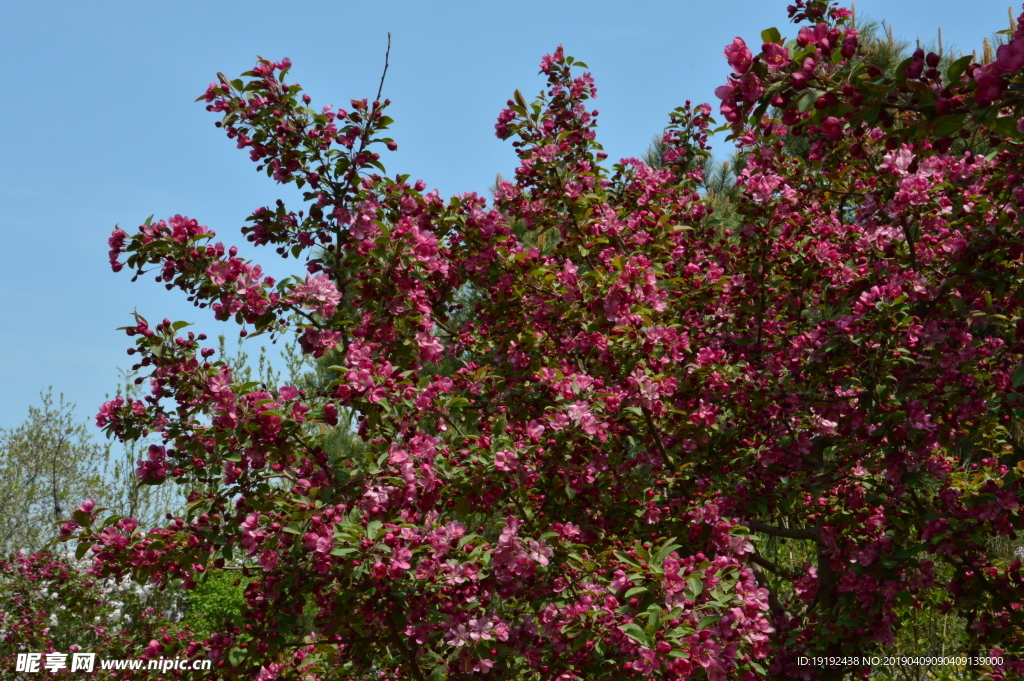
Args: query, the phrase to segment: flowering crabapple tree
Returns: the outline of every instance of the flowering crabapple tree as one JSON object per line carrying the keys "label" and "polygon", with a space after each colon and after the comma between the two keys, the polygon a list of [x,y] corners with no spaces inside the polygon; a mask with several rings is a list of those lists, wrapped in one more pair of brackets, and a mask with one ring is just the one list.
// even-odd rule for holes
{"label": "flowering crabapple tree", "polygon": [[[891,79],[862,55],[849,11],[818,0],[790,6],[794,40],[768,28],[757,48],[738,38],[724,50],[732,73],[718,92],[727,129],[748,161],[738,178],[737,229],[720,224],[697,188],[713,122],[709,105],[679,107],[663,135],[663,170],[629,158],[609,168],[597,140],[594,80],[560,48],[540,62],[547,89],[532,103],[516,92],[495,126],[521,159],[513,180],[498,182],[492,203],[471,193],[444,200],[424,182],[386,173],[377,150],[392,149],[386,101],[352,100],[350,109],[317,108],[288,77],[291,63],[262,60],[240,79],[219,78],[203,97],[227,133],[270,177],[305,190],[301,210],[278,203],[255,210],[243,231],[249,241],[299,261],[302,273],[276,283],[194,219],[176,216],[111,236],[111,266],[149,273],[247,331],[297,338],[306,354],[336,359],[324,391],[241,383],[183,323],[137,321],[126,329],[153,389],[147,398],[105,403],[98,423],[119,438],[160,435],[137,470],[141,483],[182,485],[190,497],[185,514],[147,532],[93,510],[76,512],[62,532],[94,557],[94,573],[192,588],[209,573],[233,570],[245,587],[246,616],[202,640],[155,642],[163,656],[211,656],[219,678],[308,679],[836,679],[871,668],[799,666],[800,656],[862,656],[892,642],[901,610],[933,597],[968,620],[973,653],[998,657],[992,678],[1021,672],[1024,571],[987,550],[989,537],[1011,537],[1019,525],[1024,469],[1008,429],[1024,415],[1024,239],[1021,235],[1024,19],[988,65],[960,58],[940,72],[941,55],[916,52]],[[345,455],[324,446],[325,437],[351,412],[363,446]],[[792,139],[807,141],[806,157],[785,152]]]}

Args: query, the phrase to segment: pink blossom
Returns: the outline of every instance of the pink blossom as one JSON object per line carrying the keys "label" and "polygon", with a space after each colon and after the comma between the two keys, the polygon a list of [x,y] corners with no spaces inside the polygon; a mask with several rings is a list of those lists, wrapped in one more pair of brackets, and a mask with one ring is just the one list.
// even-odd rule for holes
{"label": "pink blossom", "polygon": [[464,624],[460,624],[448,630],[445,634],[448,644],[454,647],[460,647],[472,641],[472,635],[469,629]]}
{"label": "pink blossom", "polygon": [[631,663],[632,669],[644,676],[650,677],[655,670],[659,669],[660,665],[654,650],[646,649],[641,649],[638,651],[640,657],[636,659]]}
{"label": "pink blossom", "polygon": [[985,105],[990,104],[995,101],[1001,96],[1006,84],[998,72],[997,61],[992,63],[979,67],[974,70],[974,78],[977,84],[977,89],[975,93],[975,99],[979,105]]}
{"label": "pink blossom", "polygon": [[422,361],[431,362],[435,362],[440,361],[443,357],[443,347],[438,337],[426,332],[421,331],[416,334],[416,341],[419,348],[419,356]]}
{"label": "pink blossom", "polygon": [[549,559],[553,554],[553,550],[542,541],[527,540],[527,553],[531,558],[541,565],[548,565]]}
{"label": "pink blossom", "polygon": [[394,557],[392,561],[392,566],[401,570],[407,570],[411,568],[412,551],[405,547],[401,547],[394,550]]}
{"label": "pink blossom", "polygon": [[321,275],[314,276],[308,275],[304,283],[296,285],[292,290],[289,300],[306,308],[318,312],[325,317],[332,317],[336,308],[342,296],[333,283],[327,276]]}
{"label": "pink blossom", "polygon": [[829,46],[827,36],[829,31],[827,24],[819,23],[813,27],[805,26],[800,29],[797,39],[798,44],[802,47],[809,45],[822,45],[826,50]]}
{"label": "pink blossom", "polygon": [[829,140],[836,141],[841,140],[844,128],[844,122],[836,117],[830,116],[824,119],[821,124],[822,131]]}
{"label": "pink blossom", "polygon": [[690,421],[696,425],[703,423],[708,426],[714,425],[717,421],[717,408],[710,405],[706,404],[704,400],[700,398],[698,409],[689,416]]}
{"label": "pink blossom", "polygon": [[784,46],[773,43],[764,43],[762,47],[762,52],[764,60],[770,70],[778,70],[784,68],[789,65],[791,60],[788,51]]}
{"label": "pink blossom", "polygon": [[507,450],[499,451],[495,456],[495,469],[502,471],[513,471],[519,468],[518,458],[515,453]]}
{"label": "pink blossom", "polygon": [[760,79],[753,73],[746,73],[740,80],[740,90],[747,101],[753,102],[758,100],[764,92]]}
{"label": "pink blossom", "polygon": [[725,47],[724,55],[727,59],[730,65],[737,74],[743,74],[747,72],[752,62],[752,53],[742,38],[736,37],[732,42]]}
{"label": "pink blossom", "polygon": [[564,61],[564,54],[563,47],[560,45],[553,54],[544,55],[540,64],[541,71],[546,74],[550,73],[552,66],[563,61]]}
{"label": "pink blossom", "polygon": [[472,668],[472,671],[484,674],[488,674],[495,664],[494,660],[487,658],[482,658],[476,662]]}
{"label": "pink blossom", "polygon": [[1016,72],[1024,68],[1024,40],[1014,40],[1007,44],[998,47],[996,63],[1000,71],[1004,74]]}
{"label": "pink blossom", "polygon": [[286,668],[284,664],[271,663],[260,667],[259,673],[255,680],[256,681],[274,681],[279,678],[280,672]]}

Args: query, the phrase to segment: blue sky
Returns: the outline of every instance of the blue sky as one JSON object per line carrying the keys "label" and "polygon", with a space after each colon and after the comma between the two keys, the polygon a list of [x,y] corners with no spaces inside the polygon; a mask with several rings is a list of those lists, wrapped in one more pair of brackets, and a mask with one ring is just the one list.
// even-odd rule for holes
{"label": "blue sky", "polygon": [[[688,99],[715,102],[713,91],[729,73],[721,49],[736,35],[758,44],[760,30],[774,25],[791,37],[784,1],[760,0],[647,2],[473,1],[361,3],[344,1],[168,2],[94,0],[90,2],[7,2],[0,11],[0,102],[0,314],[0,428],[19,424],[41,389],[51,385],[77,404],[80,418],[90,417],[117,385],[117,368],[129,366],[128,338],[114,329],[127,324],[133,309],[150,319],[189,320],[208,335],[237,332],[152,281],[130,282],[131,273],[112,274],[106,260],[106,239],[116,223],[130,232],[148,216],[188,215],[211,227],[226,244],[245,245],[237,231],[252,209],[295,195],[273,184],[212,125],[217,118],[194,100],[219,71],[232,77],[252,66],[256,55],[293,61],[292,79],[301,83],[317,105],[344,105],[352,98],[373,97],[379,80],[388,31],[392,33],[391,67],[385,85],[400,151],[385,157],[390,172],[408,173],[447,194],[486,190],[498,172],[510,174],[516,163],[510,146],[492,135],[496,116],[515,88],[534,95],[543,84],[536,71],[540,57],[560,44],[591,67],[599,87],[600,139],[613,159],[640,155],[664,124],[668,112]],[[1006,0],[860,0],[858,14],[891,22],[900,38],[932,40],[941,25],[946,43],[968,52],[985,36],[1008,25]],[[275,276],[293,273],[271,253],[242,248]]]}

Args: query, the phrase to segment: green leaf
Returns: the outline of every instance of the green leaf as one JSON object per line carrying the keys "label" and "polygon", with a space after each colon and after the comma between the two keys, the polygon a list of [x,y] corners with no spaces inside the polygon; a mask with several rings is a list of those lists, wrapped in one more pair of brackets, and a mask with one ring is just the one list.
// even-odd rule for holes
{"label": "green leaf", "polygon": [[764,43],[772,43],[781,44],[782,38],[779,31],[775,26],[761,31],[761,37]]}
{"label": "green leaf", "polygon": [[492,433],[496,435],[500,435],[504,433],[507,425],[507,419],[503,416],[496,420],[492,429]]}
{"label": "green leaf", "polygon": [[622,552],[616,551],[613,554],[620,562],[625,563],[634,567],[639,568],[639,565],[628,556]]}
{"label": "green leaf", "polygon": [[653,648],[654,644],[653,639],[637,625],[633,623],[629,623],[620,627],[621,630],[629,637],[648,648]]}
{"label": "green leaf", "polygon": [[375,540],[379,531],[380,531],[383,526],[383,522],[376,520],[369,522],[366,528],[366,535],[368,539]]}
{"label": "green leaf", "polygon": [[124,518],[118,515],[113,515],[106,518],[103,522],[101,526],[104,529],[110,526],[115,524]]}
{"label": "green leaf", "polygon": [[968,66],[973,62],[974,55],[967,55],[953,62],[950,66],[947,72],[946,80],[947,84],[958,85]]}
{"label": "green leaf", "polygon": [[901,86],[907,84],[907,79],[904,72],[909,66],[912,61],[914,61],[914,57],[911,56],[905,59],[896,67],[894,79],[897,84]]}
{"label": "green leaf", "polygon": [[688,578],[688,583],[690,590],[693,594],[695,598],[701,594],[703,590],[703,582],[699,578],[695,577]]}
{"label": "green leaf", "polygon": [[798,101],[798,110],[802,113],[807,111],[812,108],[816,101],[825,94],[826,91],[814,89],[815,90],[810,90]]}
{"label": "green leaf", "polygon": [[647,593],[647,586],[638,586],[630,589],[625,592],[624,598],[628,599],[632,597],[640,594]]}
{"label": "green leaf", "polygon": [[668,556],[670,554],[681,547],[681,545],[673,544],[675,537],[673,537],[668,539],[657,553],[652,560],[652,562],[660,566]]}
{"label": "green leaf", "polygon": [[232,666],[239,666],[245,659],[248,652],[244,649],[235,647],[231,650],[228,657]]}
{"label": "green leaf", "polygon": [[1006,137],[1019,139],[1024,137],[1017,127],[1017,118],[1013,116],[1005,116],[993,115],[988,120],[984,121],[985,125],[995,132]]}
{"label": "green leaf", "polygon": [[92,546],[92,542],[84,542],[79,542],[79,543],[76,549],[75,554],[76,560],[81,560],[85,554]]}
{"label": "green leaf", "polygon": [[704,630],[709,626],[719,621],[723,617],[720,615],[713,615],[702,618],[698,624],[698,630]]}
{"label": "green leaf", "polygon": [[651,636],[653,636],[660,626],[662,609],[659,605],[653,604],[648,609],[648,624],[645,631]]}
{"label": "green leaf", "polygon": [[1021,366],[1016,370],[1012,376],[1011,382],[1014,388],[1018,387],[1024,380],[1024,366]]}

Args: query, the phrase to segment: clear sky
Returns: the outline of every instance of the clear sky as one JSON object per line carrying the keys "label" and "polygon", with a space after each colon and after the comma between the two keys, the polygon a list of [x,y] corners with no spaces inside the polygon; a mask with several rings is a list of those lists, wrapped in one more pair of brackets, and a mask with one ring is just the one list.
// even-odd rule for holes
{"label": "clear sky", "polygon": [[[5,2],[0,9],[0,281],[0,427],[19,424],[41,389],[51,385],[77,404],[80,418],[90,417],[117,384],[117,368],[129,366],[128,338],[114,329],[127,324],[134,309],[151,320],[186,319],[211,336],[238,330],[187,304],[182,293],[108,269],[106,240],[116,223],[130,232],[148,216],[188,215],[215,230],[226,244],[246,244],[237,231],[252,209],[295,195],[271,183],[213,124],[217,117],[193,101],[220,70],[231,78],[252,66],[256,53],[274,60],[293,59],[292,80],[300,82],[318,105],[346,105],[350,98],[373,97],[380,77],[387,32],[392,32],[391,64],[383,94],[391,99],[398,152],[385,157],[389,172],[409,173],[445,194],[486,191],[498,171],[508,176],[516,165],[511,147],[493,136],[494,119],[516,87],[529,97],[541,89],[538,60],[559,45],[590,66],[599,86],[600,140],[613,159],[641,155],[673,109],[688,99],[717,103],[712,92],[729,73],[721,49],[736,35],[760,45],[759,31],[775,25],[788,37],[796,33],[786,20],[786,0],[564,2],[559,0],[392,2],[309,1],[240,3],[215,0],[44,2]],[[983,36],[1008,27],[1006,0],[859,0],[858,15],[889,21],[902,39],[932,41],[941,25],[946,43],[967,52],[980,46]],[[275,276],[291,273],[272,253],[242,249]]]}

